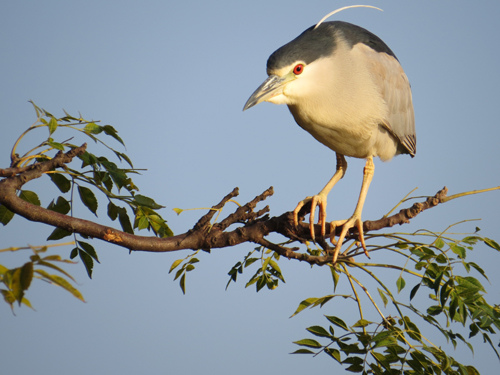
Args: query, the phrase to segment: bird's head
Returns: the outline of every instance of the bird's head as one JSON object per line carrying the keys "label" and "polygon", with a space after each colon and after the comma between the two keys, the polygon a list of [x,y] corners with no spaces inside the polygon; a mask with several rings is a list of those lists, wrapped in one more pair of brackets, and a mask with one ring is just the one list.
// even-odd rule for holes
{"label": "bird's head", "polygon": [[336,41],[334,30],[326,23],[317,28],[311,27],[305,31],[295,39],[275,51],[269,58],[267,64],[268,77],[249,98],[245,105],[243,111],[265,101],[277,104],[292,104],[306,94],[318,84],[322,76],[321,71],[326,62],[334,56]]}

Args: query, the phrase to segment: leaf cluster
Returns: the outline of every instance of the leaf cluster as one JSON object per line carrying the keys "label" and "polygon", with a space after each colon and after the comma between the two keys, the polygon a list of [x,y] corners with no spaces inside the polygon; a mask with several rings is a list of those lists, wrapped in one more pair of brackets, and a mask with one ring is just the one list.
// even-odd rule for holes
{"label": "leaf cluster", "polygon": [[[412,237],[426,236],[432,239],[431,243],[425,244],[399,235],[391,234],[385,236],[398,241],[382,246],[400,256],[404,261],[403,266],[348,262],[344,264],[331,265],[334,287],[338,285],[340,276],[345,277],[352,289],[352,294],[335,294],[317,298],[308,298],[300,303],[294,315],[307,308],[320,307],[339,297],[356,302],[360,316],[350,326],[337,316],[325,316],[332,325],[327,327],[313,326],[306,329],[312,334],[327,340],[327,344],[322,344],[315,339],[308,338],[294,342],[302,348],[294,352],[300,354],[318,354],[323,352],[346,367],[347,371],[368,374],[479,374],[474,367],[464,365],[449,355],[440,347],[421,334],[419,326],[425,323],[439,331],[455,348],[459,341],[474,351],[469,339],[480,334],[484,342],[489,344],[498,358],[498,352],[493,344],[491,335],[497,334],[500,329],[500,309],[498,305],[492,305],[485,299],[485,289],[477,278],[470,275],[471,270],[477,272],[482,278],[487,279],[485,272],[476,263],[466,261],[467,254],[480,244],[500,252],[500,246],[494,241],[476,233],[459,239],[454,239],[444,234],[423,233],[414,233]],[[399,276],[395,280],[394,286],[388,285],[369,269],[379,267],[399,271]],[[380,320],[367,320],[364,306],[356,286],[368,297]],[[427,303],[418,301],[424,307],[416,307],[411,302],[422,289],[428,289]],[[405,302],[403,295],[396,297],[406,288],[406,279],[418,279],[417,283],[413,286]],[[386,317],[382,312],[390,304],[398,315]],[[362,282],[354,272],[367,275],[372,281]],[[461,326],[468,329],[468,339],[457,329]],[[371,295],[378,294],[383,307]],[[457,274],[461,265],[465,275]]]}
{"label": "leaf cluster", "polygon": [[176,268],[180,268],[176,272],[174,279],[175,280],[179,279],[179,285],[184,295],[186,291],[185,282],[187,273],[193,271],[195,268],[194,264],[198,263],[200,259],[196,258],[196,257],[199,252],[199,250],[189,255],[186,258],[175,260],[172,264],[168,273],[172,273]]}
{"label": "leaf cluster", "polygon": [[6,303],[8,303],[13,311],[15,303],[22,304],[32,308],[30,301],[25,296],[26,292],[32,284],[33,279],[38,279],[63,288],[79,300],[84,301],[83,297],[79,291],[71,284],[75,282],[73,277],[66,271],[60,267],[60,264],[75,264],[72,261],[65,259],[58,255],[46,255],[49,246],[41,247],[16,248],[2,249],[0,252],[30,249],[34,253],[30,256],[30,260],[19,267],[11,268],[10,269],[0,264],[0,284],[4,284],[0,290]]}
{"label": "leaf cluster", "polygon": [[[87,151],[78,156],[82,163],[79,168],[64,167],[47,173],[48,177],[62,194],[51,201],[47,208],[55,212],[72,216],[79,207],[78,201],[97,217],[99,202],[96,192],[107,198],[107,215],[113,221],[117,220],[124,232],[133,234],[135,230],[147,229],[159,237],[168,237],[174,234],[158,212],[163,207],[149,197],[137,193],[138,189],[131,177],[138,173],[128,156],[108,145],[100,136],[105,135],[116,141],[123,146],[124,144],[116,129],[110,125],[100,125],[95,121],[89,121],[80,116],[74,117],[65,112],[65,116],[58,118],[32,103],[37,115],[35,123],[23,133],[15,143],[11,155],[11,167],[23,170],[41,161],[50,159],[53,152],[61,152],[78,147],[69,140],[55,140],[54,136],[59,129],[69,129],[90,139],[112,153],[119,161],[127,163],[128,167],[122,168],[105,156],[93,154]],[[89,243],[78,240],[76,235],[69,231],[61,228],[55,228],[53,232],[48,236],[47,240],[58,240],[74,234],[76,246],[71,253],[71,258],[79,257],[85,266],[89,276],[91,278],[94,262],[98,260],[96,251]],[[21,141],[29,132],[41,128],[48,128],[48,138],[21,156],[15,152]],[[37,206],[41,206],[40,199],[34,191],[20,190],[19,197]],[[0,204],[0,223],[6,226],[15,214]],[[130,211],[133,215],[133,222],[130,217]]]}
{"label": "leaf cluster", "polygon": [[[236,263],[228,273],[230,277],[225,289],[227,289],[231,282],[236,282],[238,274],[242,274],[244,269],[257,262],[258,265],[256,271],[246,284],[245,287],[248,287],[254,284],[256,285],[256,291],[259,292],[265,285],[270,291],[278,287],[279,281],[286,282],[278,265],[278,261],[280,260],[280,255],[273,251],[262,246],[258,246],[248,253],[243,260]],[[260,254],[260,258],[253,255],[255,254]]]}

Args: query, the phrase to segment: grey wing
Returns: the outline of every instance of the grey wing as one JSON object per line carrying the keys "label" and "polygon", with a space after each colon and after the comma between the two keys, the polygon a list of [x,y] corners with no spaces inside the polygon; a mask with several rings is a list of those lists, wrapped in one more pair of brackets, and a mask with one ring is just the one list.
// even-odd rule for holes
{"label": "grey wing", "polygon": [[370,53],[370,69],[376,85],[380,88],[382,97],[387,105],[387,117],[382,125],[388,129],[399,141],[401,146],[401,153],[408,153],[413,157],[416,152],[416,138],[414,113],[410,83],[399,62],[395,57],[382,52],[377,52],[372,50]]}

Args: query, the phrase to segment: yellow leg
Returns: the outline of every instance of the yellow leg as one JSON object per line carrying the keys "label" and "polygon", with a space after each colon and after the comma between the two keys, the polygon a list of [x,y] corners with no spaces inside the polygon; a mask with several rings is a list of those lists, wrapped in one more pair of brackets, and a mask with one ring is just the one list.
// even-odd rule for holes
{"label": "yellow leg", "polygon": [[333,187],[344,175],[347,168],[347,163],[343,155],[336,153],[337,161],[336,171],[331,179],[321,191],[316,195],[305,199],[298,203],[297,207],[293,210],[294,218],[294,225],[298,227],[298,214],[301,208],[307,203],[311,202],[310,221],[309,223],[311,236],[314,242],[315,239],[314,220],[316,207],[319,207],[319,215],[318,222],[321,226],[321,234],[324,238],[326,231],[326,216],[327,196]]}
{"label": "yellow leg", "polygon": [[362,185],[357,205],[351,218],[345,221],[331,222],[331,239],[334,243],[335,227],[342,224],[342,230],[336,245],[333,257],[333,263],[337,262],[338,255],[344,239],[349,229],[355,227],[358,229],[359,239],[367,257],[369,255],[365,245],[363,229],[363,223],[361,219],[361,215],[368,190],[374,174],[374,167],[373,158],[369,157],[366,161]]}

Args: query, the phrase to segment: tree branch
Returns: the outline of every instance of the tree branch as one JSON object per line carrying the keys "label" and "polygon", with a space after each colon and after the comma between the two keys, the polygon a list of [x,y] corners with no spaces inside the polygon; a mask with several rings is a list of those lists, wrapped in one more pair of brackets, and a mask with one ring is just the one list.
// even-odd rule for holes
{"label": "tree branch", "polygon": [[[215,248],[224,248],[247,242],[259,244],[275,251],[285,257],[314,264],[323,264],[332,260],[330,256],[316,256],[299,252],[297,247],[292,248],[273,243],[266,238],[270,233],[279,233],[289,240],[303,242],[311,240],[307,223],[301,222],[297,229],[293,224],[293,212],[287,212],[277,217],[268,217],[269,206],[255,212],[256,205],[273,194],[273,187],[268,189],[243,206],[239,206],[235,211],[218,223],[211,223],[215,213],[221,210],[226,203],[238,195],[238,188],[236,188],[200,218],[193,228],[185,233],[166,238],[151,236],[140,236],[124,232],[108,226],[55,212],[30,203],[18,197],[17,192],[26,183],[40,177],[45,173],[64,166],[86,151],[86,143],[65,153],[59,152],[53,159],[36,163],[28,167],[3,169],[0,176],[4,177],[0,182],[0,203],[13,212],[31,221],[39,222],[101,240],[135,251],[166,252],[188,249],[209,251]],[[448,200],[447,189],[443,188],[432,197],[428,197],[425,201],[413,204],[410,208],[406,208],[391,216],[374,221],[364,221],[364,232],[371,231],[406,223],[423,211]],[[331,249],[323,238],[317,242],[326,250]],[[357,234],[354,229],[347,237],[347,241],[354,238]]]}

